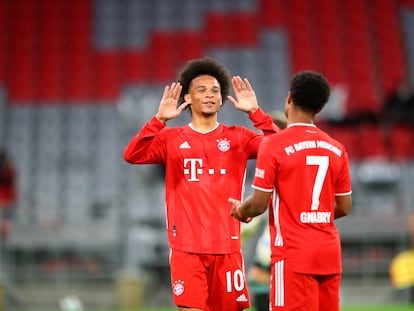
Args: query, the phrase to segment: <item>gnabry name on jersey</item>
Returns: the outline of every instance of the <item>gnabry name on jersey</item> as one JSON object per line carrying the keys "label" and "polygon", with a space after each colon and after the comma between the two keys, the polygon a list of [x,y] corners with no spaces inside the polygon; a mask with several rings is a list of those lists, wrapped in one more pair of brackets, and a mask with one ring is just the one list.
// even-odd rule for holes
{"label": "gnabry name on jersey", "polygon": [[184,161],[184,175],[190,177],[186,180],[189,181],[197,181],[201,180],[197,176],[204,174],[213,175],[217,174],[224,175],[226,174],[226,169],[222,168],[220,169],[208,168],[204,168],[203,165],[203,159],[199,158],[185,158]]}
{"label": "gnabry name on jersey", "polygon": [[300,217],[300,221],[303,223],[313,224],[324,223],[330,223],[331,221],[331,212],[324,212],[312,211],[310,212],[301,212]]}

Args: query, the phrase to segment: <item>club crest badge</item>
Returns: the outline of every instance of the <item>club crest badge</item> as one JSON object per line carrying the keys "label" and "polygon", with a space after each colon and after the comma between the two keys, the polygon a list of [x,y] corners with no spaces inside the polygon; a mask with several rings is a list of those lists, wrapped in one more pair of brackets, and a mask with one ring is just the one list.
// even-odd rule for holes
{"label": "club crest badge", "polygon": [[218,149],[222,152],[227,152],[230,148],[230,141],[226,138],[221,138],[217,140],[217,145]]}
{"label": "club crest badge", "polygon": [[173,286],[173,292],[175,296],[179,296],[183,294],[184,292],[184,281],[180,280],[176,281],[174,281]]}

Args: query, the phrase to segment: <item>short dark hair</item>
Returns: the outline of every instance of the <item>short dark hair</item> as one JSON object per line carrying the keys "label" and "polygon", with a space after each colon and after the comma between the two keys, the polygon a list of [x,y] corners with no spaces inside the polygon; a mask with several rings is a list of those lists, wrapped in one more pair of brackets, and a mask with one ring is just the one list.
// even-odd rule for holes
{"label": "short dark hair", "polygon": [[221,63],[214,59],[210,57],[203,57],[205,58],[196,59],[188,61],[187,63],[180,72],[178,78],[178,82],[182,85],[182,89],[179,100],[179,104],[184,103],[184,95],[188,94],[190,85],[193,79],[199,76],[204,75],[209,75],[214,77],[219,82],[223,104],[227,98],[230,92],[230,87],[231,79],[229,71]]}
{"label": "short dark hair", "polygon": [[293,101],[296,106],[300,107],[303,111],[313,113],[317,113],[324,107],[328,100],[330,95],[330,86],[326,78],[321,74],[317,72],[308,70],[306,71],[301,71],[295,74],[292,79],[290,85],[290,93]]}

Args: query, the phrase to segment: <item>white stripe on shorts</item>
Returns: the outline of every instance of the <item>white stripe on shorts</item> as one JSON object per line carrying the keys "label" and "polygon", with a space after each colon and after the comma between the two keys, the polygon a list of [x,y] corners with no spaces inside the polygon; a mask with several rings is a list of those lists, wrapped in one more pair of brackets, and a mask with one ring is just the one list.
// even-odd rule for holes
{"label": "white stripe on shorts", "polygon": [[274,286],[275,300],[274,305],[278,307],[283,307],[284,305],[284,260],[283,260],[276,262],[274,265],[275,277],[274,282]]}

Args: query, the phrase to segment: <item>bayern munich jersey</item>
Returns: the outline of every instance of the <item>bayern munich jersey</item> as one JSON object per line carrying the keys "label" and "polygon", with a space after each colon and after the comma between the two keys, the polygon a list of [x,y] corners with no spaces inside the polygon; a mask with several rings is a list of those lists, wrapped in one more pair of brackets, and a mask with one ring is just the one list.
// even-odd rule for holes
{"label": "bayern munich jersey", "polygon": [[282,260],[286,260],[295,272],[311,274],[332,274],[341,272],[341,254],[339,234],[334,224],[334,208],[335,196],[347,195],[351,193],[350,173],[347,153],[343,145],[312,124],[301,124],[297,123],[289,126],[280,133],[266,137],[262,142],[257,160],[253,188],[268,192],[273,192],[269,218],[271,241],[272,263]]}
{"label": "bayern munich jersey", "polygon": [[[228,198],[242,199],[247,161],[257,157],[259,146],[264,136],[250,129],[239,126],[228,126],[220,124],[210,131],[202,133],[195,130],[190,125],[168,128],[155,117],[147,123],[131,141],[124,151],[124,157],[128,162],[136,164],[164,164],[166,171],[166,206],[167,228],[170,247],[182,251],[198,253],[223,254],[240,251],[240,222],[230,216],[232,205],[228,202]],[[273,123],[271,117],[259,109],[249,116],[255,127],[268,134],[275,133],[278,129]]]}

